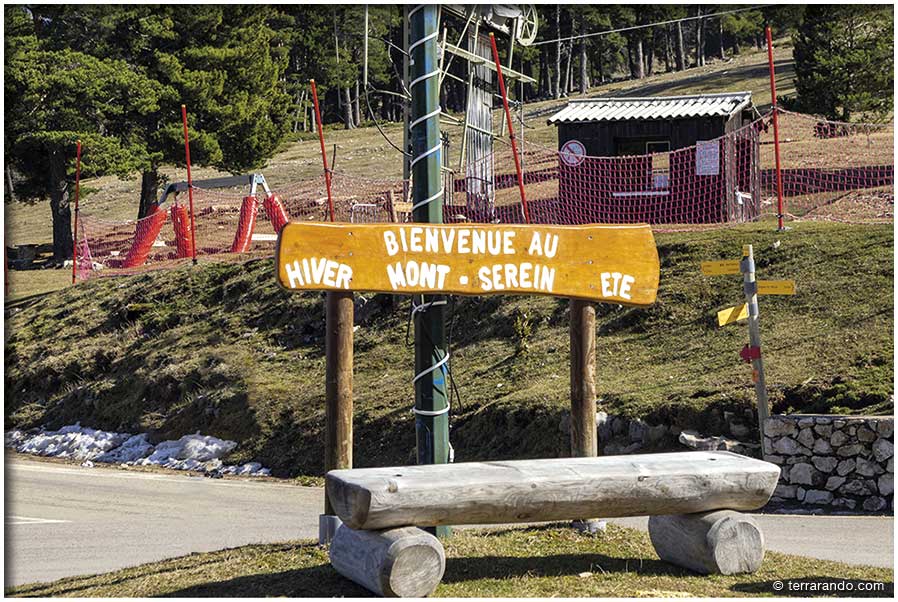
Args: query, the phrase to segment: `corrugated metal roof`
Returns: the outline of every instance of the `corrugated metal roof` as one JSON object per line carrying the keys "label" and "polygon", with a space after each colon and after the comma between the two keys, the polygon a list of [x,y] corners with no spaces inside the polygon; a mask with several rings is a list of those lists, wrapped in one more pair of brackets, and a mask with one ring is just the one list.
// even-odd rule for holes
{"label": "corrugated metal roof", "polygon": [[566,107],[548,119],[548,124],[628,120],[668,119],[709,116],[727,117],[751,105],[751,92],[735,92],[731,93],[679,96],[664,96],[637,98],[629,98],[623,97],[578,99],[570,101]]}

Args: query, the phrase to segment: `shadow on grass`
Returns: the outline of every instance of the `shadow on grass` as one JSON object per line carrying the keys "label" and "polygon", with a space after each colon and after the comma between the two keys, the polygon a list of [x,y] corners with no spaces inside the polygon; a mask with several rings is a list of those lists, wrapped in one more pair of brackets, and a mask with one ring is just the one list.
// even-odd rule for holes
{"label": "shadow on grass", "polygon": [[446,571],[442,583],[455,583],[485,579],[499,579],[529,577],[558,577],[576,575],[588,569],[593,572],[612,573],[636,573],[647,576],[670,576],[677,577],[692,574],[662,561],[640,558],[620,558],[597,554],[583,554],[576,553],[534,557],[487,556],[454,558],[447,559]]}
{"label": "shadow on grass", "polygon": [[250,575],[227,580],[196,585],[168,593],[166,597],[301,597],[373,597],[372,593],[339,575],[328,563],[317,566],[273,573]]}
{"label": "shadow on grass", "polygon": [[[495,580],[531,577],[558,577],[578,574],[587,568],[599,567],[606,573],[634,573],[651,576],[683,576],[689,573],[660,561],[637,558],[616,558],[598,554],[560,554],[550,556],[532,557],[480,556],[447,559],[446,571],[441,583],[447,584],[483,580]],[[250,575],[224,581],[191,586],[165,595],[175,597],[234,597],[238,596],[261,597],[276,596],[299,597],[372,597],[370,592],[338,574],[328,563],[317,566],[269,574]]]}
{"label": "shadow on grass", "polygon": [[877,598],[894,598],[894,583],[856,579],[844,579],[818,576],[794,579],[772,580],[735,584],[731,587],[731,591],[747,594],[771,594],[778,597],[799,597],[804,598],[822,596],[830,596],[850,598],[866,597]]}

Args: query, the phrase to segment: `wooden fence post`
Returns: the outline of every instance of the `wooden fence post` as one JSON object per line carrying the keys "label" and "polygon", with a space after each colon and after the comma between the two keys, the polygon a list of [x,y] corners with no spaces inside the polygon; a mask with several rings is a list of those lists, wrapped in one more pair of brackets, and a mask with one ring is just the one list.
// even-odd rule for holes
{"label": "wooden fence post", "polygon": [[[353,354],[353,332],[354,310],[352,292],[327,292],[326,299],[326,421],[325,444],[325,472],[335,469],[352,468],[353,427],[353,394],[352,390]],[[331,502],[325,492],[325,510],[319,521],[319,543],[328,543],[339,525],[339,519],[335,516]]]}

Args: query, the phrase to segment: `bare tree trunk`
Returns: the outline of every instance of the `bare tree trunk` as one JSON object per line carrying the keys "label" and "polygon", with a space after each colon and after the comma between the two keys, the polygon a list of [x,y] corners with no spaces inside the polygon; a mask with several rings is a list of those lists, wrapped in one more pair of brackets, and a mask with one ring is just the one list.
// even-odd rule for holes
{"label": "bare tree trunk", "polygon": [[[586,41],[582,38],[579,43],[580,55],[579,59],[580,75],[579,81],[580,87],[579,91],[581,95],[585,95],[590,87],[589,76],[589,63],[586,50]],[[586,33],[585,30],[585,24],[581,21],[581,35]]]}
{"label": "bare tree trunk", "polygon": [[635,55],[633,58],[633,63],[636,70],[635,77],[642,80],[645,76],[643,49],[643,42],[641,38],[636,40],[634,45]]}
{"label": "bare tree trunk", "polygon": [[9,163],[7,163],[5,168],[6,182],[7,189],[9,193],[10,199],[11,201],[15,202],[16,200],[15,192],[12,177],[11,171],[11,167]]}
{"label": "bare tree trunk", "polygon": [[360,126],[362,122],[361,112],[360,105],[360,84],[358,80],[356,80],[354,90],[355,96],[353,101],[354,111],[354,118],[356,126]]}
{"label": "bare tree trunk", "polygon": [[66,170],[66,154],[59,148],[50,151],[49,162],[49,188],[53,235],[53,257],[55,262],[61,263],[72,258],[73,246],[70,200]]}
{"label": "bare tree trunk", "polygon": [[[696,22],[696,31],[695,66],[698,67],[705,65],[704,47],[705,45],[704,33],[705,29],[705,20],[700,18]],[[697,9],[699,17],[702,15],[702,9],[700,5]]]}
{"label": "bare tree trunk", "polygon": [[722,17],[718,19],[719,45],[719,56],[722,61],[726,59],[724,44],[724,34],[723,19]]}
{"label": "bare tree trunk", "polygon": [[141,188],[138,213],[138,220],[149,216],[151,207],[156,204],[158,191],[159,181],[157,166],[153,166],[142,172],[141,179]]}
{"label": "bare tree trunk", "polygon": [[[295,133],[299,130],[300,113],[302,113],[303,123],[305,119],[304,103],[305,91],[296,90],[296,107],[294,111],[293,123],[292,128],[292,132]],[[303,132],[305,129],[305,122],[303,124]]]}
{"label": "bare tree trunk", "polygon": [[306,93],[304,90],[303,94],[302,107],[301,105],[302,115],[302,131],[304,132],[308,131],[308,122],[307,118],[308,114],[308,109],[306,99]]}
{"label": "bare tree trunk", "polygon": [[564,96],[568,96],[572,88],[572,58],[573,42],[569,42],[566,49],[565,77],[564,81],[563,92]]}
{"label": "bare tree trunk", "polygon": [[683,35],[682,22],[678,21],[676,24],[676,48],[675,59],[677,72],[685,69],[686,65],[685,54],[684,36]]}
{"label": "bare tree trunk", "polygon": [[562,45],[560,39],[561,35],[560,24],[560,5],[556,5],[556,31],[559,39],[556,43],[555,70],[555,77],[554,98],[556,99],[560,98],[561,94],[560,90],[561,86],[561,59]]}
{"label": "bare tree trunk", "polygon": [[645,71],[646,75],[651,76],[654,70],[655,42],[654,33],[652,37],[646,40],[645,47]]}
{"label": "bare tree trunk", "polygon": [[350,87],[342,88],[343,99],[344,129],[354,129],[353,116],[353,112],[351,98]]}
{"label": "bare tree trunk", "polygon": [[668,26],[664,31],[664,54],[665,72],[669,73],[672,71],[671,52],[670,27]]}

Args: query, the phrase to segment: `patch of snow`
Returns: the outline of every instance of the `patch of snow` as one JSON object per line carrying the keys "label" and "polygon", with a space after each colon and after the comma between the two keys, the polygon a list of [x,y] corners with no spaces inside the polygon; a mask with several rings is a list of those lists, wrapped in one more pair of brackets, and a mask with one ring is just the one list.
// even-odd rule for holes
{"label": "patch of snow", "polygon": [[261,464],[255,462],[251,462],[243,465],[238,470],[237,474],[251,474],[261,469]]}
{"label": "patch of snow", "polygon": [[159,464],[163,465],[169,460],[194,460],[198,462],[205,462],[217,459],[231,452],[237,446],[236,442],[221,439],[211,436],[205,436],[198,434],[185,436],[175,441],[164,441],[157,445],[154,452],[144,460],[143,464]]}
{"label": "patch of snow", "polygon": [[153,451],[154,447],[148,441],[148,434],[142,433],[129,438],[120,446],[98,456],[95,460],[99,462],[116,463],[121,463],[132,462],[148,456]]}
{"label": "patch of snow", "polygon": [[54,431],[42,431],[30,434],[17,429],[6,431],[4,439],[6,447],[11,447],[22,453],[84,460],[83,466],[93,466],[91,461],[126,465],[154,465],[170,469],[200,472],[213,476],[228,474],[250,476],[270,476],[270,469],[262,467],[257,461],[239,465],[224,465],[221,458],[236,449],[236,442],[199,434],[188,435],[176,440],[164,441],[155,446],[150,443],[146,433],[134,435],[91,429],[77,423]]}
{"label": "patch of snow", "polygon": [[23,431],[16,429],[5,432],[4,447],[10,448],[13,447],[17,447],[22,441],[28,437],[27,433]]}
{"label": "patch of snow", "polygon": [[222,467],[214,472],[221,475],[232,475],[255,476],[270,476],[270,469],[261,467],[261,464],[255,462],[251,462],[243,465],[227,465]]}
{"label": "patch of snow", "polygon": [[20,442],[16,447],[18,452],[38,455],[83,460],[91,460],[119,446],[131,436],[126,433],[117,433],[82,427],[77,423],[62,428],[57,431],[41,432]]}

